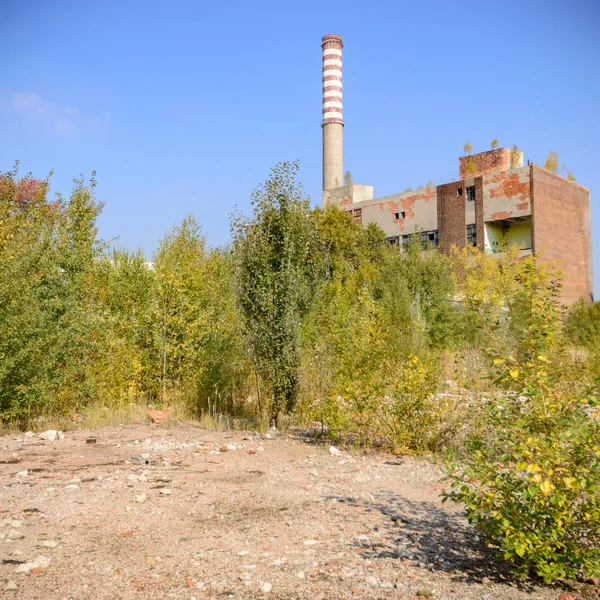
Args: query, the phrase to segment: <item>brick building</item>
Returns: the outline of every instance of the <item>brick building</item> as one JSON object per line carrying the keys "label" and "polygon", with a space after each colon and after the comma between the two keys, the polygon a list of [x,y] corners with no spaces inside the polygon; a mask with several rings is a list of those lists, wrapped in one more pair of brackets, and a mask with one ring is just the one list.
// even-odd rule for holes
{"label": "brick building", "polygon": [[[520,255],[536,254],[546,260],[560,260],[564,274],[563,301],[569,305],[580,298],[592,299],[593,280],[592,275],[589,189],[535,165],[523,166],[523,152],[502,148],[459,158],[459,181],[378,198],[374,198],[373,186],[350,184],[339,186],[342,161],[341,43],[339,36],[325,36],[324,41],[323,74],[323,114],[328,115],[333,105],[326,77],[335,66],[340,90],[335,99],[339,143],[334,148],[327,142],[329,122],[323,118],[324,164],[339,164],[336,178],[324,177],[323,205],[335,204],[351,213],[356,221],[366,224],[376,222],[386,234],[387,243],[404,247],[414,235],[420,237],[422,246],[463,247],[471,243],[485,253],[498,254],[508,248],[517,248]],[[331,41],[334,37],[337,44],[338,53],[334,65],[331,60]],[[339,147],[339,156],[328,156]]]}

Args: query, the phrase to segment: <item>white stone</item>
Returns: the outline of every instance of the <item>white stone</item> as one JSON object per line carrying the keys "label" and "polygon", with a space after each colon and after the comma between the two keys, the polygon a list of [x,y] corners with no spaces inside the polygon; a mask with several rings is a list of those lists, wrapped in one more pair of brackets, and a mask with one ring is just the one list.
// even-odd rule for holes
{"label": "white stone", "polygon": [[44,432],[39,434],[39,438],[49,441],[53,441],[57,439],[59,439],[59,432],[56,430],[48,430]]}
{"label": "white stone", "polygon": [[329,448],[330,455],[331,454],[336,456],[340,456],[341,455],[341,451],[332,445]]}
{"label": "white stone", "polygon": [[272,589],[272,584],[265,582],[261,588],[261,591],[264,593],[269,593]]}
{"label": "white stone", "polygon": [[167,495],[171,495],[171,490],[167,488],[162,488],[164,489],[160,489],[160,494]]}
{"label": "white stone", "polygon": [[15,528],[19,528],[22,526],[23,522],[24,521],[16,520],[12,520],[10,523],[11,527]]}
{"label": "white stone", "polygon": [[70,485],[66,485],[64,489],[69,490],[75,490],[79,489],[79,486],[76,484],[68,484]]}
{"label": "white stone", "polygon": [[306,540],[302,543],[306,546],[310,546],[315,545],[319,543],[318,541],[313,539],[308,539],[310,540]]}
{"label": "white stone", "polygon": [[136,503],[140,503],[141,504],[145,502],[147,498],[147,495],[143,493],[142,494],[136,495],[135,498]]}
{"label": "white stone", "polygon": [[7,582],[4,588],[4,591],[14,591],[18,589],[17,583],[11,580]]}
{"label": "white stone", "polygon": [[296,573],[296,577],[300,579],[304,579],[305,577],[305,573],[303,571],[299,571]]}
{"label": "white stone", "polygon": [[23,470],[25,471],[17,472],[16,475],[18,477],[27,477],[28,475],[28,470]]}
{"label": "white stone", "polygon": [[14,540],[23,539],[25,536],[22,532],[13,530],[11,530],[6,535],[7,539]]}
{"label": "white stone", "polygon": [[43,545],[48,548],[55,548],[57,545],[58,547],[58,541],[54,540],[47,540],[43,542]]}
{"label": "white stone", "polygon": [[35,436],[35,434],[31,431],[29,431],[24,434],[25,439],[26,438],[30,438]]}
{"label": "white stone", "polygon": [[378,581],[376,577],[372,576],[369,576],[365,578],[365,583],[366,583],[371,586],[376,586],[378,585]]}

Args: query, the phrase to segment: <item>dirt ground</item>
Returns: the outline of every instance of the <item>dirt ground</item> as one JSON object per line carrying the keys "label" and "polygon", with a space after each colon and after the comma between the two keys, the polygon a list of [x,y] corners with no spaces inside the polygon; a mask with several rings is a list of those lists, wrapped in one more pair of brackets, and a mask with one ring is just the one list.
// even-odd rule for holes
{"label": "dirt ground", "polygon": [[490,600],[527,598],[556,599],[566,590],[576,597],[599,598],[598,591],[585,584],[574,590],[562,585],[546,586],[538,582],[518,583],[494,557],[454,506],[440,504],[439,470],[428,461],[343,451],[337,453],[295,437],[239,432],[216,433],[199,429],[147,425],[66,432],[64,440],[46,441],[36,435],[0,437],[0,597],[24,599],[102,599],[317,598],[406,598],[421,597]]}

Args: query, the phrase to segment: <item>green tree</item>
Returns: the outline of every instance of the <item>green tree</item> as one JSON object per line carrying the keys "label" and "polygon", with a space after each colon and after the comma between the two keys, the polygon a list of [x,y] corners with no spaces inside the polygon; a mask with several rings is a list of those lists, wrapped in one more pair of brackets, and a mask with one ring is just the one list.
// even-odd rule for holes
{"label": "green tree", "polygon": [[246,327],[252,357],[263,380],[272,394],[270,417],[275,424],[281,412],[290,412],[295,406],[298,390],[299,338],[301,320],[312,304],[317,280],[323,270],[319,255],[319,240],[315,221],[309,201],[296,181],[298,163],[283,162],[274,168],[269,179],[255,190],[252,196],[253,216],[250,220],[239,214],[232,219],[239,300]]}
{"label": "green tree", "polygon": [[497,148],[499,144],[499,143],[497,139],[493,139],[491,143],[491,148],[492,150]]}
{"label": "green tree", "polygon": [[463,148],[464,154],[466,155],[470,155],[472,151],[472,145],[468,142],[466,142]]}

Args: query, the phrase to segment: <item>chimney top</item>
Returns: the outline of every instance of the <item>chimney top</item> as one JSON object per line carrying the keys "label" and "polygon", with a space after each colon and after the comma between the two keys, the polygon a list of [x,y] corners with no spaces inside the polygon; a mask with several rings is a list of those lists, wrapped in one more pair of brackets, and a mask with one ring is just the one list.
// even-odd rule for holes
{"label": "chimney top", "polygon": [[340,47],[343,47],[343,44],[342,37],[336,34],[326,34],[322,39],[322,44],[320,44],[324,47],[327,43],[333,42],[340,45]]}

